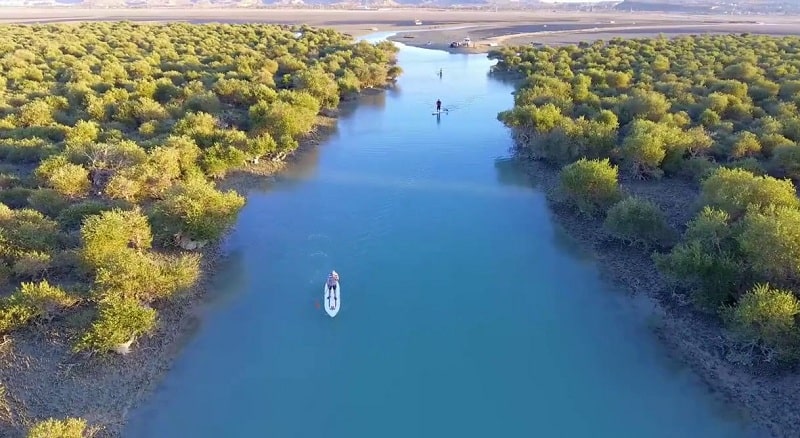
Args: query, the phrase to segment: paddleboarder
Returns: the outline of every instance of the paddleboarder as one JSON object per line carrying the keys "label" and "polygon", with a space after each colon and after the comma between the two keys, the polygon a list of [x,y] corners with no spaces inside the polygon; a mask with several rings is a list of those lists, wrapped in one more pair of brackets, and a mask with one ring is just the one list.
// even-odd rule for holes
{"label": "paddleboarder", "polygon": [[441,101],[438,99],[437,98],[436,105],[436,111],[439,112],[441,111]]}
{"label": "paddleboarder", "polygon": [[336,285],[339,280],[339,276],[338,274],[334,269],[329,275],[327,280],[327,284],[329,292],[331,292],[335,289]]}

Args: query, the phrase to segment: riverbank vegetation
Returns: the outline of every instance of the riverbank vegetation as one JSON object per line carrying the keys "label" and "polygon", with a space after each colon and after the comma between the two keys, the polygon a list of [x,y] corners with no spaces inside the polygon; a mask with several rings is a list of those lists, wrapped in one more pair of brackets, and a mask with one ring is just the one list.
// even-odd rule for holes
{"label": "riverbank vegetation", "polygon": [[[514,107],[497,115],[511,130],[521,155],[562,167],[561,191],[566,202],[603,222],[606,235],[647,249],[663,278],[691,300],[697,310],[718,316],[735,344],[747,346],[749,359],[778,363],[796,362],[800,355],[800,329],[796,323],[800,308],[800,204],[795,184],[800,177],[800,38],[753,36],[743,34],[626,40],[620,39],[560,47],[506,47],[489,53],[498,62],[494,71],[520,76]],[[624,192],[638,182],[658,180],[662,193],[689,181],[696,186],[696,198],[676,199],[665,205]],[[669,223],[666,217],[682,217],[685,210],[693,213],[688,223]]]}
{"label": "riverbank vegetation", "polygon": [[[384,87],[400,74],[393,43],[355,43],[350,37],[331,30],[265,25],[136,24],[123,22],[70,25],[0,26],[0,301],[0,337],[33,327],[46,327],[52,338],[67,339],[74,352],[127,352],[136,338],[152,332],[159,323],[158,310],[174,296],[192,287],[200,276],[202,246],[219,238],[234,222],[245,201],[239,192],[218,190],[216,183],[233,170],[259,165],[260,160],[283,160],[314,132],[319,114],[335,110],[342,99],[350,99],[366,88]],[[41,425],[43,431],[60,427],[77,430],[79,423]]]}

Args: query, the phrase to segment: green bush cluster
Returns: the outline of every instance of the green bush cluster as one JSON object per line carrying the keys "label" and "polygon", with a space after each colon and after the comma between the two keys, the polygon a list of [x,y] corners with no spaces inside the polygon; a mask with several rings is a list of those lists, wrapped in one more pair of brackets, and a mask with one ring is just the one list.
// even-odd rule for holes
{"label": "green bush cluster", "polygon": [[234,222],[245,201],[239,193],[219,191],[214,181],[234,169],[264,160],[284,159],[316,128],[321,110],[332,109],[362,89],[387,85],[401,73],[395,64],[397,48],[391,43],[354,42],[349,36],[330,30],[304,26],[149,24],[95,22],[76,25],[0,25],[0,297],[0,334],[24,326],[29,320],[47,318],[79,301],[61,288],[92,291],[82,295],[81,305],[96,307],[96,318],[76,340],[75,348],[108,351],[156,328],[158,302],[192,285],[199,276],[200,256],[176,250],[192,250],[219,238]]}
{"label": "green bush cluster", "polygon": [[36,283],[24,283],[11,295],[0,299],[0,332],[10,331],[23,325],[35,318],[48,318],[63,309],[72,306],[78,302],[77,298],[69,294],[59,287],[50,285],[47,280]]}
{"label": "green bush cluster", "polygon": [[648,247],[653,245],[660,246],[667,246],[673,240],[673,231],[668,225],[664,214],[658,206],[647,199],[632,196],[626,198],[615,204],[607,211],[604,227],[610,234],[617,238],[632,244],[638,244]]}
{"label": "green bush cluster", "polygon": [[618,182],[617,168],[609,163],[609,159],[599,160],[587,160],[583,158],[564,167],[561,172],[560,177],[561,188],[569,200],[583,213],[591,216],[600,211],[604,211],[621,197]]}
{"label": "green bush cluster", "polygon": [[[730,325],[741,332],[744,325],[740,320],[745,313],[755,320],[772,318],[769,302],[760,300],[773,299],[773,292],[750,293],[761,284],[771,284],[794,295],[798,289],[797,279],[800,272],[800,205],[791,182],[767,176],[758,176],[744,170],[720,168],[704,181],[700,198],[706,206],[688,225],[681,242],[666,254],[655,254],[654,258],[660,270],[691,292],[695,302],[701,309],[736,316],[740,321]],[[782,358],[795,358],[800,351],[797,336],[793,335],[791,344],[769,336],[758,336],[758,340],[778,349]],[[754,332],[748,329],[745,334],[749,336]],[[738,308],[744,305],[749,306],[747,310]],[[753,312],[766,312],[754,316]]]}
{"label": "green bush cluster", "polygon": [[[507,47],[492,51],[489,56],[498,60],[494,70],[521,76],[513,109],[499,113],[497,118],[510,128],[521,154],[564,166],[560,182],[569,199],[586,213],[606,213],[604,227],[613,237],[663,248],[652,256],[659,270],[689,292],[698,308],[720,315],[732,331],[748,341],[777,352],[781,359],[800,359],[800,333],[795,325],[800,289],[800,204],[792,179],[800,178],[800,38],[741,35],[706,35],[675,38],[621,39],[556,47]],[[699,183],[698,211],[676,243],[659,207],[645,198],[630,197],[610,202],[612,192],[618,197],[617,169],[633,179],[677,178],[686,178]]]}
{"label": "green bush cluster", "polygon": [[646,39],[616,39],[558,47],[506,47],[492,51],[488,56],[498,60],[494,70],[515,73],[525,78],[515,97],[515,108],[499,113],[498,118],[511,128],[519,146],[533,156],[562,164],[582,158],[608,158],[636,176],[653,178],[668,174],[700,179],[706,172],[697,172],[699,159],[711,166],[734,165],[745,158],[749,170],[794,178],[800,155],[796,150],[800,141],[800,38],[734,35]]}

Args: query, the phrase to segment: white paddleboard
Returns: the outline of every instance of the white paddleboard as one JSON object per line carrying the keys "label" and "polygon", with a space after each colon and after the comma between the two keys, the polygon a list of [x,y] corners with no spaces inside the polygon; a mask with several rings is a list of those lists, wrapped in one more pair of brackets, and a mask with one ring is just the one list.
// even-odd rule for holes
{"label": "white paddleboard", "polygon": [[329,290],[326,280],[324,286],[323,305],[325,309],[329,316],[334,317],[338,312],[341,306],[341,288],[339,282],[336,282],[335,287]]}

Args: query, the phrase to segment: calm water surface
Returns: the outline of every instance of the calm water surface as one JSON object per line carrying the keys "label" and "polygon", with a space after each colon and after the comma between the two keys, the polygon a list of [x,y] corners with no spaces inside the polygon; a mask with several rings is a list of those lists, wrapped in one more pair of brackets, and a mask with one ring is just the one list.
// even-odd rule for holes
{"label": "calm water surface", "polygon": [[[364,99],[357,109],[341,117],[337,134],[317,150],[307,153],[268,190],[251,195],[228,245],[231,256],[218,273],[212,310],[155,395],[132,416],[127,435],[133,437],[628,437],[744,437],[743,424],[715,403],[691,374],[669,361],[647,329],[647,317],[633,308],[622,292],[600,282],[593,260],[575,253],[551,219],[543,195],[529,187],[508,157],[509,136],[495,114],[512,106],[511,86],[486,78],[490,62],[483,55],[456,55],[405,47],[398,56],[405,72],[396,89]],[[344,306],[334,320],[317,307],[326,273],[333,268],[340,272]],[[451,110],[439,118],[430,113],[437,97]]]}

